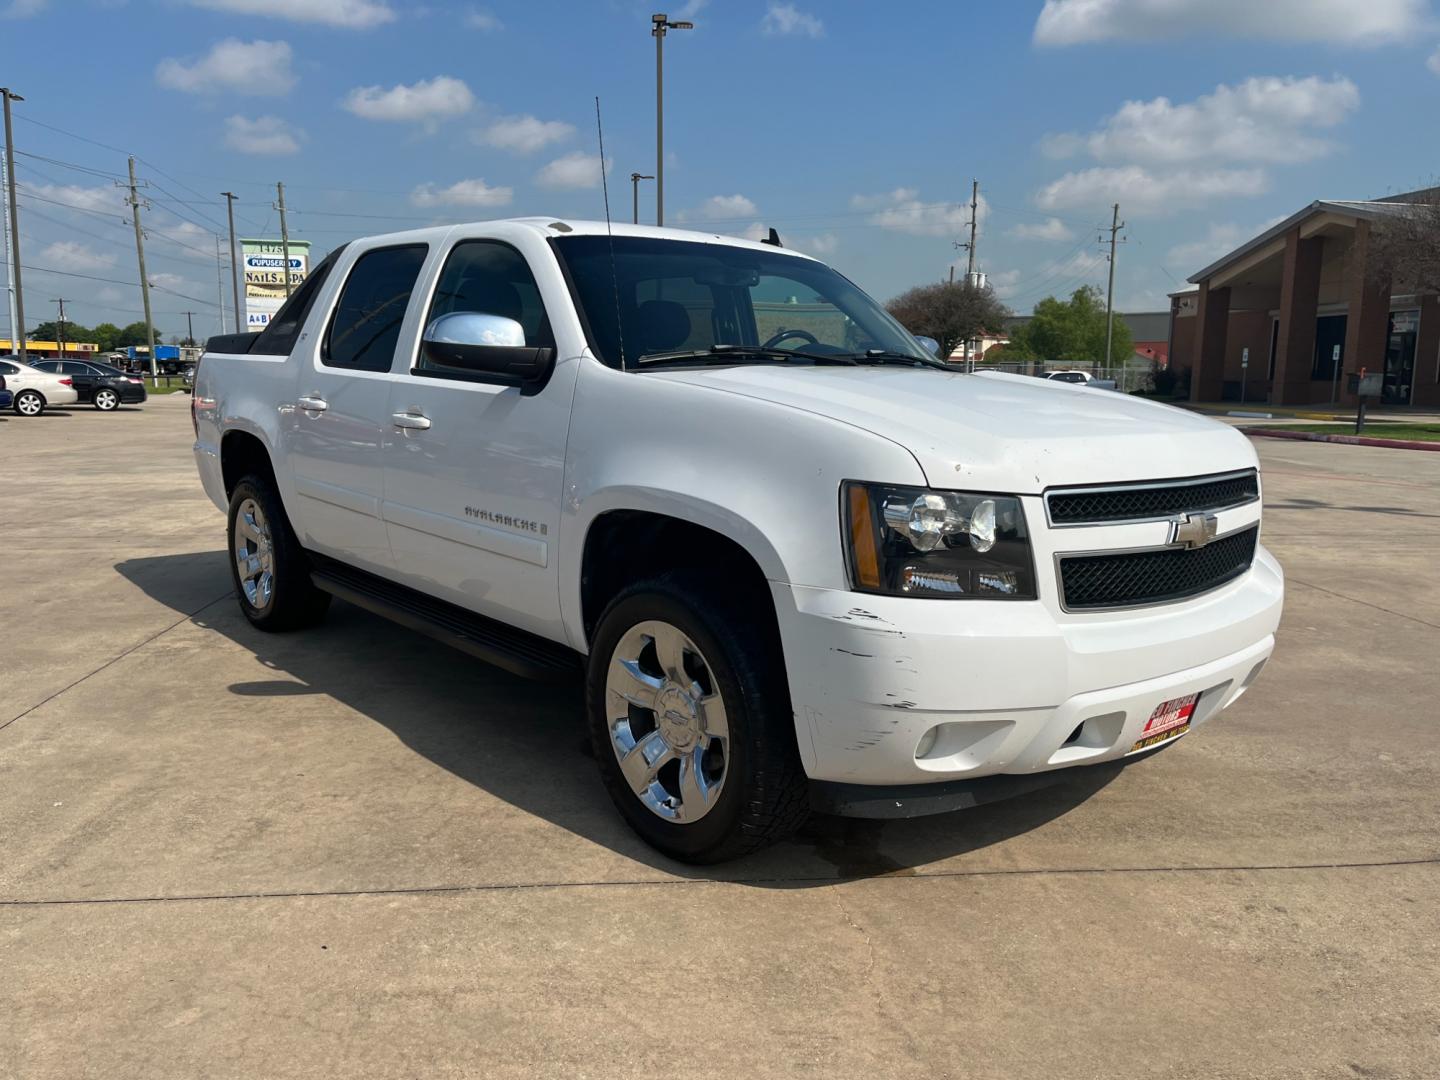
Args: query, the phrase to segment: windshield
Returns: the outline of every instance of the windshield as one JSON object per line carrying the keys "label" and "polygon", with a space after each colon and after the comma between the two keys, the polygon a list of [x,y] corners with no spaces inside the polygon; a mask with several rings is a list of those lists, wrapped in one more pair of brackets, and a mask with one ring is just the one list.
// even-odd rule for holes
{"label": "windshield", "polygon": [[778,251],[770,253],[730,245],[635,237],[614,237],[612,273],[611,240],[603,235],[560,237],[553,242],[568,270],[594,349],[601,360],[612,367],[635,367],[642,358],[723,348],[719,362],[745,363],[764,358],[745,354],[745,348],[779,350],[802,357],[859,355],[875,349],[932,363],[934,358],[879,305],[848,280],[824,264]]}

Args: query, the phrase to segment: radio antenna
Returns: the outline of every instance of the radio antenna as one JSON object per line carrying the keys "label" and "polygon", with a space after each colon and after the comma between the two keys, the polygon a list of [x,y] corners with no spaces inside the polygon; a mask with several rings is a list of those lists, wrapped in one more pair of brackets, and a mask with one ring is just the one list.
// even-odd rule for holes
{"label": "radio antenna", "polygon": [[613,242],[613,231],[608,200],[608,186],[606,175],[600,100],[597,94],[595,101],[602,185],[612,281],[612,288],[615,301],[620,367],[620,371],[626,370],[620,297]]}

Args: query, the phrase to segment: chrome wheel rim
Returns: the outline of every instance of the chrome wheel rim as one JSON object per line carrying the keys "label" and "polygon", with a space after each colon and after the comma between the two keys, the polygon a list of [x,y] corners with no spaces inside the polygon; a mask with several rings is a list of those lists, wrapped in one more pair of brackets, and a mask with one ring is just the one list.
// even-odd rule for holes
{"label": "chrome wheel rim", "polygon": [[717,802],[728,774],[730,740],[726,710],[711,665],[697,646],[680,629],[662,620],[639,622],[624,634],[613,650],[607,670],[605,696],[607,733],[621,773],[634,795],[652,814],[671,822],[688,825],[704,817]]}
{"label": "chrome wheel rim", "polygon": [[38,415],[43,407],[39,398],[33,394],[22,394],[17,401],[17,408],[23,415],[32,416]]}
{"label": "chrome wheel rim", "polygon": [[235,519],[233,550],[239,583],[248,603],[257,610],[264,610],[272,600],[274,583],[273,550],[269,525],[256,499],[248,498],[242,502]]}
{"label": "chrome wheel rim", "polygon": [[115,393],[109,390],[103,390],[96,394],[96,403],[99,408],[107,411],[115,408],[118,403],[118,399]]}

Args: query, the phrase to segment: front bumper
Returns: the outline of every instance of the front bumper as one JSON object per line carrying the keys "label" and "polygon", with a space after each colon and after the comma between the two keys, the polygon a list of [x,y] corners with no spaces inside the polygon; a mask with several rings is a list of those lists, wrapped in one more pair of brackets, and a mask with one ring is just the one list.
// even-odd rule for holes
{"label": "front bumper", "polygon": [[[1000,775],[1019,777],[1126,759],[1157,704],[1192,693],[1201,695],[1190,727],[1203,725],[1239,697],[1255,678],[1273,650],[1283,599],[1283,575],[1270,554],[1260,547],[1250,572],[1210,594],[1163,607],[1089,615],[1064,615],[1039,602],[913,600],[773,584],[801,754],[810,779],[848,785],[926,785]],[[916,751],[934,728],[934,744],[921,758]]]}

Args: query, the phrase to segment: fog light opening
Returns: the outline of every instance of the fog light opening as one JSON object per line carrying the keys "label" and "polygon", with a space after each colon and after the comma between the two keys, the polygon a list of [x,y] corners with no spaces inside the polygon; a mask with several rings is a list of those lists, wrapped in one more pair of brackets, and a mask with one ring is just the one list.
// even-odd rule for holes
{"label": "fog light opening", "polygon": [[1068,746],[1078,742],[1081,737],[1084,730],[1084,722],[1077,725],[1067,738],[1062,745]]}
{"label": "fog light opening", "polygon": [[916,759],[922,759],[928,756],[935,746],[938,738],[939,726],[935,726],[926,731],[921,737],[917,745],[915,752]]}

